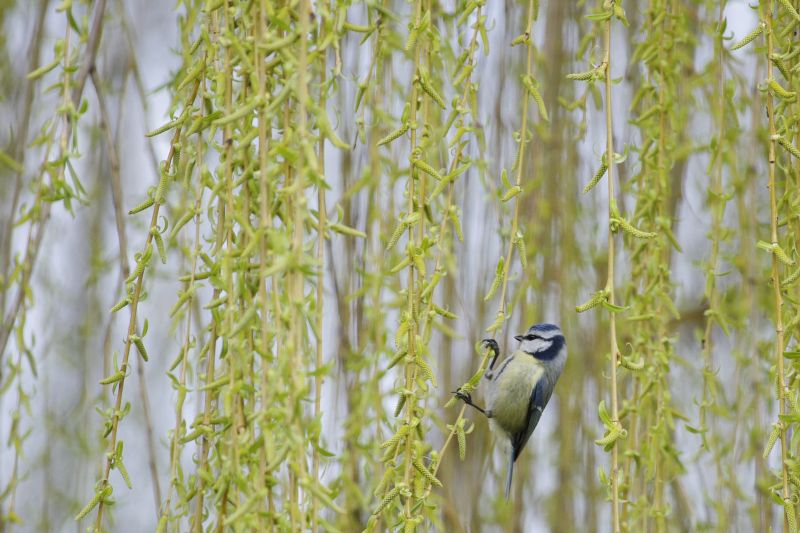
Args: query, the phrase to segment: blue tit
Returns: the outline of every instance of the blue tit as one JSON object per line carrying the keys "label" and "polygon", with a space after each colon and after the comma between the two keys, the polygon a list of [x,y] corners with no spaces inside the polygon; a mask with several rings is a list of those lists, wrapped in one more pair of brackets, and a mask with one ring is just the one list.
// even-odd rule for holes
{"label": "blue tit", "polygon": [[485,410],[473,403],[469,395],[456,391],[457,396],[489,418],[491,426],[510,441],[510,452],[505,490],[506,500],[510,492],[514,464],[535,429],[552,394],[556,383],[565,365],[567,354],[565,339],[559,327],[552,324],[535,324],[524,334],[513,337],[519,342],[519,347],[495,369],[494,365],[499,354],[497,343],[490,339],[483,341],[495,352],[485,377],[489,382],[487,390],[488,405]]}

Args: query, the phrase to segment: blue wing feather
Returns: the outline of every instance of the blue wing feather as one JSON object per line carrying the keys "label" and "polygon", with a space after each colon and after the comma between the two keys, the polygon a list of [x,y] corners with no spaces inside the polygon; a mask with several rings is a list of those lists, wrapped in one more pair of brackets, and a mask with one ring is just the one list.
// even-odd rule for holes
{"label": "blue wing feather", "polygon": [[512,438],[513,457],[512,461],[515,461],[523,449],[539,422],[543,411],[551,396],[553,387],[549,385],[549,381],[546,374],[542,374],[538,380],[532,391],[529,403],[527,416],[528,422],[525,429],[516,434]]}

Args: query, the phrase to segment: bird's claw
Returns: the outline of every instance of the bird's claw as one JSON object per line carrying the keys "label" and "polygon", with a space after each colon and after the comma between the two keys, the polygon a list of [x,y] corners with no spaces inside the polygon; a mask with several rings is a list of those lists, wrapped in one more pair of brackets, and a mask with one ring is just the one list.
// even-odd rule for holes
{"label": "bird's claw", "polygon": [[463,401],[468,404],[471,404],[472,402],[470,393],[464,392],[460,389],[457,390],[452,392],[454,393],[457,398],[461,399]]}
{"label": "bird's claw", "polygon": [[492,338],[486,338],[481,341],[482,345],[486,346],[493,351],[495,355],[498,355],[500,350],[499,351],[499,346],[496,340]]}
{"label": "bird's claw", "polygon": [[488,338],[481,341],[482,345],[487,346],[493,352],[493,356],[488,366],[489,370],[492,370],[500,352],[498,343],[493,338]]}

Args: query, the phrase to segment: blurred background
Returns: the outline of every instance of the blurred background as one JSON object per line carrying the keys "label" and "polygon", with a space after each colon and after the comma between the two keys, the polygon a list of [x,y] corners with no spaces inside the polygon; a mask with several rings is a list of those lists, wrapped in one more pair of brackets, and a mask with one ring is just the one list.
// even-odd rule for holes
{"label": "blurred background", "polygon": [[[609,309],[575,310],[607,284],[608,173],[592,191],[582,192],[601,166],[607,137],[602,77],[577,82],[566,75],[599,68],[603,60],[603,5],[590,2],[244,2],[6,2],[0,2],[0,156],[0,531],[72,531],[94,524],[97,508],[75,520],[102,485],[111,450],[122,441],[130,488],[116,467],[111,471],[114,505],[105,502],[104,528],[115,531],[195,528],[199,490],[205,528],[382,530],[399,528],[411,505],[422,531],[611,531],[609,453],[595,443],[606,432],[597,407],[611,404]],[[778,218],[779,243],[793,261],[798,224],[800,165],[776,140],[776,204],[771,215],[768,158],[771,133],[795,143],[800,103],[767,84],[769,76],[786,91],[798,90],[796,21],[782,2],[623,2],[611,25],[616,201],[622,217],[654,238],[617,232],[614,271],[617,339],[624,363],[618,369],[620,417],[626,435],[618,442],[623,530],[761,531],[781,528],[781,477],[795,474],[794,415],[786,416],[788,467],[781,473],[781,445],[768,447],[778,415],[772,254],[756,246],[770,240],[770,216]],[[495,335],[504,353],[516,348],[512,337],[538,322],[560,323],[569,347],[569,361],[540,424],[517,463],[511,504],[501,498],[507,456],[483,417],[468,410],[463,461],[454,436],[461,407],[447,401],[481,366],[478,340]],[[381,444],[399,433],[409,414],[421,422],[401,439],[442,483],[433,487],[415,466],[412,493],[380,503],[405,474],[402,449],[387,459]],[[798,296],[791,264],[780,265],[785,350],[794,352]],[[108,313],[127,294],[146,246],[151,250],[140,303]],[[763,35],[735,52],[730,48],[766,20],[773,8],[772,50]],[[155,249],[150,211],[128,214],[149,197],[154,199],[165,251]],[[98,383],[116,373],[129,351],[120,421],[113,420],[120,380]],[[146,319],[147,363],[128,339],[132,307],[139,337]],[[408,356],[409,327],[418,334],[423,365]],[[794,367],[786,360],[791,410],[797,403]],[[770,130],[767,99],[775,102],[774,127]],[[530,45],[518,43],[531,19]],[[156,188],[165,178],[172,184],[162,197]],[[425,160],[436,176],[413,162]]]}

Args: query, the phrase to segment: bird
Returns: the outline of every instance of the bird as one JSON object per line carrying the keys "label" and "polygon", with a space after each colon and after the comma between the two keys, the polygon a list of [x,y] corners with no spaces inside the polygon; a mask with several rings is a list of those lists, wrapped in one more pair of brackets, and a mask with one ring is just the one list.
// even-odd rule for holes
{"label": "bird", "polygon": [[524,334],[517,335],[513,338],[519,342],[519,347],[494,370],[500,351],[495,339],[485,339],[481,342],[494,352],[493,357],[484,376],[489,383],[487,389],[487,409],[473,403],[471,395],[460,390],[455,391],[456,396],[486,416],[494,430],[507,439],[510,445],[508,467],[505,489],[505,497],[508,501],[512,481],[514,464],[537,426],[566,363],[567,351],[564,335],[557,325],[546,323],[532,325]]}

